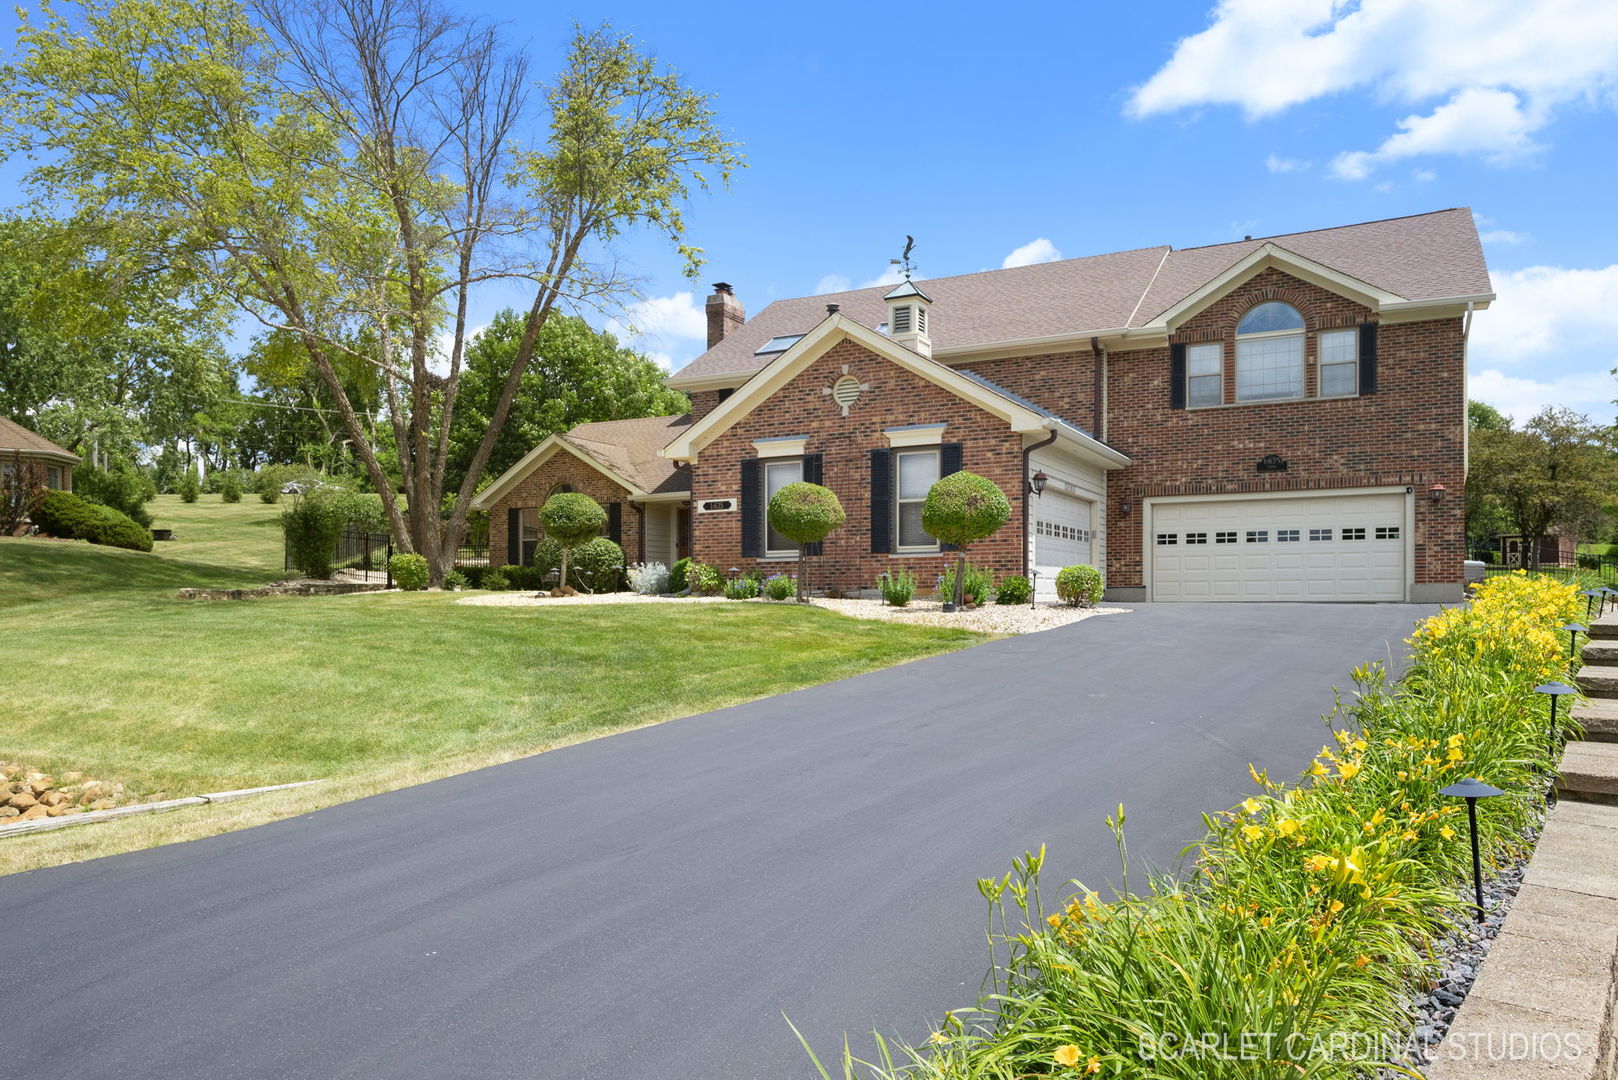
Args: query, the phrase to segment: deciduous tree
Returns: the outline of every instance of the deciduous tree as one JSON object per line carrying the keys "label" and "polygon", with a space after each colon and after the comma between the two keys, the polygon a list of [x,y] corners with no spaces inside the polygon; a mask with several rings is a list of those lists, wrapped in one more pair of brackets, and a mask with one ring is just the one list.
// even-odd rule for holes
{"label": "deciduous tree", "polygon": [[1588,418],[1564,408],[1546,407],[1521,428],[1473,431],[1468,488],[1477,488],[1477,496],[1495,501],[1523,543],[1530,567],[1538,568],[1541,541],[1555,530],[1578,536],[1592,534],[1602,519],[1602,503],[1614,486],[1615,470],[1608,430],[1592,425]]}

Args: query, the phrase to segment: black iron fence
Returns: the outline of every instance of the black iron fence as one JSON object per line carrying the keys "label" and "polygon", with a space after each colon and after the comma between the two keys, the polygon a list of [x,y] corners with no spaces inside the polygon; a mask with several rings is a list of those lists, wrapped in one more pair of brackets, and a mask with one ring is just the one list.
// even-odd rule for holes
{"label": "black iron fence", "polygon": [[[335,546],[331,562],[334,571],[345,570],[378,575],[391,587],[391,574],[388,563],[392,553],[391,537],[386,533],[367,532],[350,526],[346,528]],[[299,570],[295,563],[289,543],[284,543],[284,570]]]}
{"label": "black iron fence", "polygon": [[486,543],[481,545],[471,544],[460,546],[456,551],[455,566],[490,566],[490,550]]}
{"label": "black iron fence", "polygon": [[1512,565],[1489,564],[1485,566],[1485,578],[1527,569],[1531,574],[1540,574],[1565,581],[1599,580],[1603,583],[1618,583],[1618,560],[1610,556],[1597,556],[1580,554],[1576,566],[1542,566],[1536,569]]}

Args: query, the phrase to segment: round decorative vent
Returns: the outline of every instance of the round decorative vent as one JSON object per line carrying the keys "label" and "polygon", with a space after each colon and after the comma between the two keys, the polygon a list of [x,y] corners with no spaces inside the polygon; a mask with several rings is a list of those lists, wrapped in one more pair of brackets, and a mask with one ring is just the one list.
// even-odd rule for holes
{"label": "round decorative vent", "polygon": [[858,380],[852,376],[844,374],[833,386],[832,391],[833,400],[845,411],[858,399],[862,388]]}

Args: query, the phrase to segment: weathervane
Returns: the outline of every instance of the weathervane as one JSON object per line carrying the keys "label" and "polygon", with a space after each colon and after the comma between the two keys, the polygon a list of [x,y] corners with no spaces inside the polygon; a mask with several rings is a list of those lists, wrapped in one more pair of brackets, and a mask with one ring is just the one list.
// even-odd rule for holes
{"label": "weathervane", "polygon": [[915,269],[911,254],[915,246],[914,237],[907,234],[906,242],[901,259],[890,259],[890,265],[901,268],[905,280],[909,282]]}

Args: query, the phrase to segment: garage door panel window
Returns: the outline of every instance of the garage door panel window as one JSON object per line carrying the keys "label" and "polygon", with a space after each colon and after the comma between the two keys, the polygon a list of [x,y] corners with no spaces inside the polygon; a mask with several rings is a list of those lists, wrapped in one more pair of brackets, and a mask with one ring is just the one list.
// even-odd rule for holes
{"label": "garage door panel window", "polygon": [[1246,543],[1268,543],[1268,530],[1261,530],[1253,531],[1251,530],[1246,532]]}
{"label": "garage door panel window", "polygon": [[922,509],[928,492],[940,475],[939,450],[933,449],[903,451],[895,453],[896,528],[897,550],[905,553],[934,551],[938,549],[938,541],[926,532],[922,525]]}
{"label": "garage door panel window", "polygon": [[1331,541],[1333,537],[1333,530],[1329,528],[1323,529],[1310,529],[1309,534],[1310,541]]}
{"label": "garage door panel window", "polygon": [[1375,538],[1378,540],[1398,540],[1400,537],[1400,529],[1396,526],[1388,526],[1386,527],[1377,527],[1375,531]]}
{"label": "garage door panel window", "polygon": [[1345,541],[1364,541],[1366,538],[1366,528],[1344,528],[1341,535],[1341,539]]}
{"label": "garage door panel window", "polygon": [[1223,346],[1219,343],[1192,345],[1188,350],[1188,405],[1193,408],[1219,405],[1223,403]]}
{"label": "garage door panel window", "polygon": [[1300,539],[1300,531],[1296,529],[1288,530],[1277,530],[1276,538],[1277,542],[1298,542]]}

